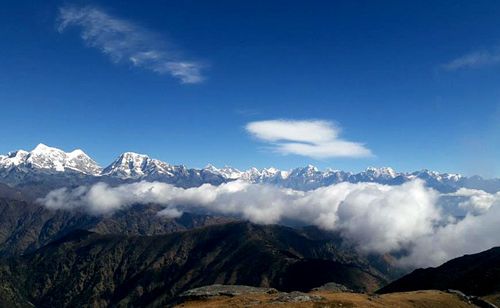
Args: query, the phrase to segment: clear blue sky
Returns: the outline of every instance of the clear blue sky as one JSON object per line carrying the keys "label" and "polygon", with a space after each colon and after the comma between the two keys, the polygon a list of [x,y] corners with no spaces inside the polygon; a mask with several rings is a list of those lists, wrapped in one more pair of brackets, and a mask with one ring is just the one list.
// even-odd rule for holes
{"label": "clear blue sky", "polygon": [[[67,150],[80,147],[104,166],[123,151],[135,151],[176,164],[201,167],[209,163],[246,168],[251,166],[289,168],[307,164],[356,171],[372,166],[390,166],[403,172],[424,168],[500,177],[500,1],[267,1],[20,1],[5,1],[0,12],[0,154],[20,148],[30,149],[40,142]],[[282,155],[270,150],[267,144],[245,131],[246,123],[273,119],[334,121],[342,130],[341,139],[363,143],[373,156],[316,158],[298,155]],[[82,38],[83,31],[100,27],[90,16],[74,18],[82,10],[88,10],[132,28],[125,39],[148,36],[123,52],[119,46],[106,54],[106,29],[97,29],[104,37]],[[175,69],[159,72],[156,61],[196,62],[195,82],[185,82]],[[167,53],[158,60],[133,64],[132,57],[143,46]],[[74,14],[62,28],[61,8]],[[126,58],[113,58],[117,52]]]}

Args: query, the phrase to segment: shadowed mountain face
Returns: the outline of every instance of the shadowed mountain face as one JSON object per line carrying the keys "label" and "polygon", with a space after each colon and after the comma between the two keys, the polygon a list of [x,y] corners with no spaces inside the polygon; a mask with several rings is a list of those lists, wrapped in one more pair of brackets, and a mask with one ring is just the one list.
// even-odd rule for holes
{"label": "shadowed mountain face", "polygon": [[281,226],[260,226],[242,222],[212,226],[160,236],[141,236],[103,235],[86,231],[74,231],[31,254],[7,260],[2,267],[0,280],[9,285],[14,300],[21,297],[39,307],[69,306],[150,305],[167,304],[175,295],[192,288],[216,283],[274,287],[281,290],[306,290],[333,281],[357,290],[374,290],[389,281],[387,275],[372,267],[368,260],[343,247],[340,242],[311,238],[301,231]]}
{"label": "shadowed mountain face", "polygon": [[97,216],[88,214],[84,212],[59,210],[50,210],[34,202],[0,198],[0,256],[11,256],[30,252],[74,230],[79,229],[89,230],[105,234],[146,235],[166,234],[172,232],[185,230],[208,225],[229,222],[235,219],[206,215],[185,214],[179,218],[170,219],[157,215],[158,211],[164,208],[154,205],[135,205],[106,216]]}
{"label": "shadowed mountain face", "polygon": [[470,295],[482,296],[500,292],[500,246],[477,254],[467,255],[451,260],[436,268],[418,269],[411,273],[393,282],[380,290],[379,293],[384,293],[419,290],[430,289],[436,289],[440,290],[453,289],[459,290]]}

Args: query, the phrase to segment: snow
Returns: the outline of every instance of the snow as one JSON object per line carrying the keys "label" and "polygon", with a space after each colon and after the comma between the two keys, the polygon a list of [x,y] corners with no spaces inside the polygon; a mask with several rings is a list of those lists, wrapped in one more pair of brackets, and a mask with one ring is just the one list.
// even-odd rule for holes
{"label": "snow", "polygon": [[[156,159],[152,159],[148,156],[144,154],[140,154],[133,152],[125,152],[118,157],[112,164],[103,170],[102,175],[113,176],[125,179],[139,179],[149,175],[154,175],[175,176],[174,173],[178,171],[177,168],[166,163]],[[181,172],[183,168],[178,167],[180,170]]]}
{"label": "snow", "polygon": [[385,177],[394,178],[398,176],[398,175],[395,171],[395,170],[389,167],[384,167],[378,168],[372,167],[368,167],[365,172],[369,174],[371,174],[377,177],[381,177],[381,176]]}
{"label": "snow", "polygon": [[242,172],[239,170],[235,168],[229,166],[225,166],[219,170],[222,176],[226,178],[226,179],[230,179],[233,180],[238,179],[242,176]]}
{"label": "snow", "polygon": [[30,171],[55,172],[75,172],[95,176],[105,176],[137,180],[144,179],[153,180],[170,178],[172,183],[176,183],[178,179],[197,177],[201,181],[207,181],[203,176],[203,172],[210,172],[222,181],[239,180],[254,183],[266,183],[298,189],[311,189],[342,182],[374,182],[391,185],[418,178],[422,179],[430,185],[434,184],[459,185],[465,177],[459,174],[451,173],[443,173],[427,170],[423,170],[410,173],[400,173],[389,167],[369,167],[365,171],[358,173],[345,172],[340,170],[327,169],[323,171],[312,165],[288,170],[282,170],[272,167],[259,169],[253,168],[244,171],[228,166],[220,168],[210,164],[202,169],[189,169],[184,166],[174,166],[160,160],[151,158],[147,155],[133,152],[126,152],[122,154],[111,164],[103,169],[82,150],[78,149],[68,152],[40,143],[30,152],[22,150],[11,152],[6,155],[0,155],[0,171],[18,170],[25,173]]}
{"label": "snow", "polygon": [[95,162],[82,151],[78,150],[68,153],[56,148],[50,147],[44,144],[40,143],[33,150],[29,152],[22,150],[12,152],[0,159],[0,168],[20,168],[29,170],[30,169],[60,172],[64,172],[70,170],[91,175],[98,175],[101,169]]}

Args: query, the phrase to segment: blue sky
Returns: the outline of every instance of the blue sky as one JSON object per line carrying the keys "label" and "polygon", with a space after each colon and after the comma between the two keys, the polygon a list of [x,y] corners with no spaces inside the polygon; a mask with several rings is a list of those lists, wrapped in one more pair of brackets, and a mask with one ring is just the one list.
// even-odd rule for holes
{"label": "blue sky", "polygon": [[[372,166],[390,166],[403,172],[424,168],[499,177],[500,131],[500,4],[496,1],[354,1],[107,1],[7,1],[0,12],[0,106],[1,110],[0,153],[22,148],[30,149],[40,142],[67,150],[80,147],[103,165],[110,163],[120,152],[129,151],[144,153],[171,163],[199,167],[212,163],[219,166],[227,164],[240,168],[273,166],[286,169],[307,164],[356,171]],[[249,130],[249,123],[260,124],[261,131]],[[299,123],[312,125],[296,131]],[[263,125],[289,123],[290,127]]]}

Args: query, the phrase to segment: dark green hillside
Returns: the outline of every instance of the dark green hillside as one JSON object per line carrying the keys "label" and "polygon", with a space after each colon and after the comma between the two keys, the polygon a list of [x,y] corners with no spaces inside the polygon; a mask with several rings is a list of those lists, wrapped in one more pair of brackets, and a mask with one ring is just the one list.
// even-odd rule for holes
{"label": "dark green hillside", "polygon": [[357,255],[351,250],[344,250],[336,246],[333,241],[311,239],[294,229],[280,226],[261,226],[248,223],[229,223],[158,236],[140,236],[104,235],[82,230],[72,232],[33,253],[6,261],[1,281],[12,281],[11,287],[20,298],[27,299],[38,307],[60,307],[91,306],[96,307],[138,305],[164,305],[181,292],[195,287],[217,283],[275,287],[282,290],[304,290],[334,281],[356,290],[372,290],[385,284],[388,278],[371,266],[367,260]]}

